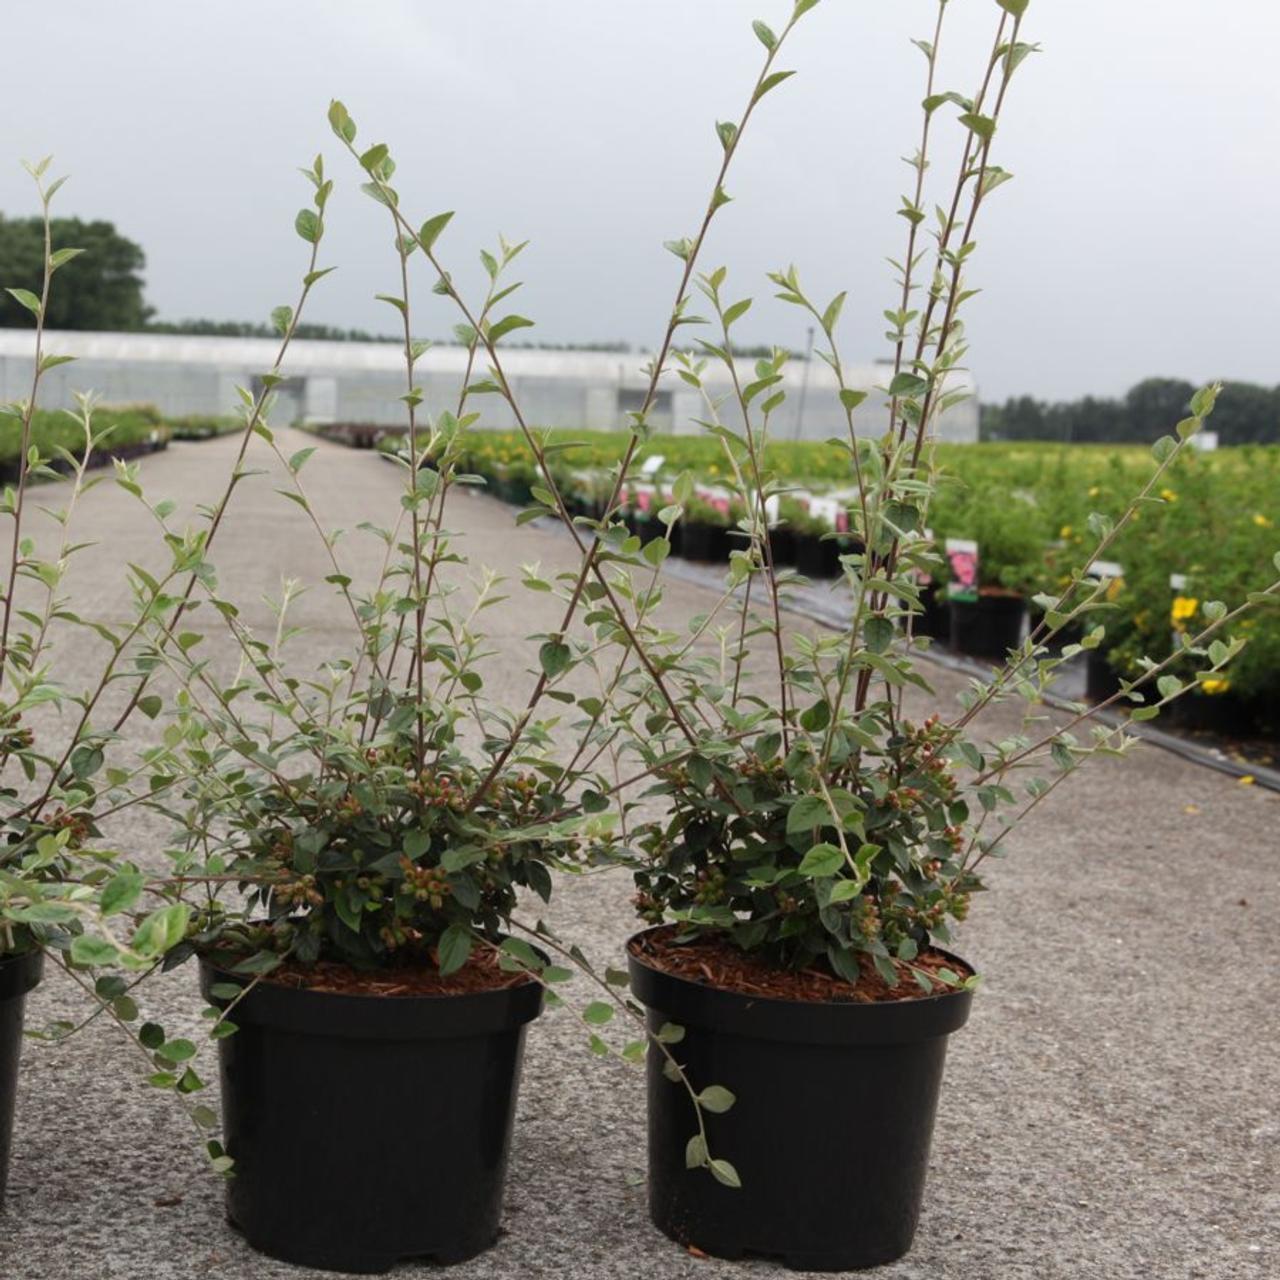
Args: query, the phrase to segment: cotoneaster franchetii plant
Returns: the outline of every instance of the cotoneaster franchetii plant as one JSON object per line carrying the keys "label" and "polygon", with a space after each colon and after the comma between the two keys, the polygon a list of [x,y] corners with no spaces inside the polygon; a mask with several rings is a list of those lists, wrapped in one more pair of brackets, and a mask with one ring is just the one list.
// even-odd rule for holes
{"label": "cotoneaster franchetii plant", "polygon": [[[938,478],[932,457],[935,419],[965,394],[947,387],[968,352],[962,323],[981,207],[1011,175],[991,162],[993,144],[1013,76],[1033,47],[1020,34],[1027,0],[999,0],[999,25],[974,96],[940,91],[934,77],[947,4],[942,0],[932,38],[915,41],[926,61],[921,137],[900,211],[909,226],[888,318],[893,356],[887,422],[859,422],[864,392],[847,385],[836,335],[845,294],[820,303],[809,296],[794,266],[770,275],[780,300],[808,312],[826,343],[818,353],[834,371],[848,419],[848,438],[830,445],[847,458],[852,550],[840,556],[851,605],[846,633],[813,637],[784,628],[781,607],[797,576],[774,566],[768,536],[770,504],[788,492],[764,462],[771,421],[784,402],[782,351],[747,372],[733,357],[732,327],[753,302],[729,297],[723,268],[699,279],[715,317],[712,334],[682,362],[681,377],[699,389],[708,362],[723,364],[733,382],[730,396],[706,399],[705,428],[721,440],[731,484],[745,509],[727,582],[737,618],[719,628],[720,654],[695,657],[685,639],[645,633],[680,711],[679,719],[664,714],[662,693],[636,672],[632,684],[646,712],[628,722],[630,749],[660,777],[647,796],[668,811],[630,833],[638,854],[637,905],[644,920],[677,922],[685,938],[717,933],[782,970],[817,968],[857,984],[870,969],[903,994],[974,981],[973,976],[923,959],[966,914],[987,859],[1001,855],[1008,833],[1088,758],[1126,752],[1137,740],[1125,724],[1099,723],[1098,712],[1118,705],[1143,722],[1200,683],[1214,680],[1246,642],[1233,625],[1252,606],[1276,603],[1280,581],[1239,601],[1206,603],[1203,627],[1182,636],[1175,656],[1141,661],[1139,675],[1106,702],[1050,717],[1044,700],[1062,663],[1105,639],[1106,584],[1089,573],[1145,505],[1161,501],[1162,478],[1212,411],[1217,385],[1196,394],[1188,417],[1155,445],[1152,474],[1118,517],[1090,516],[1093,548],[1058,595],[1035,597],[1045,619],[989,680],[972,680],[956,713],[939,710],[918,722],[903,716],[903,693],[909,685],[931,693],[912,628],[924,574],[937,574],[941,558],[926,531]],[[930,190],[930,151],[945,111],[955,107],[963,134],[958,170],[942,192]],[[982,734],[979,718],[990,706],[1011,702],[1024,707],[1023,730],[993,743]],[[1062,629],[1083,624],[1084,640],[1054,651],[1047,645]],[[697,749],[688,751],[684,726],[696,726]],[[742,677],[772,668],[757,684]]]}
{"label": "cotoneaster franchetii plant", "polygon": [[[632,1062],[644,1057],[644,1022],[622,994],[620,970],[597,974],[577,947],[517,912],[517,890],[548,896],[554,869],[573,869],[586,845],[610,852],[618,840],[611,800],[653,774],[650,767],[626,777],[617,756],[623,730],[656,688],[674,721],[682,719],[678,699],[642,639],[661,600],[662,540],[646,548],[613,518],[679,329],[691,323],[696,259],[712,220],[728,199],[724,181],[744,128],[763,98],[790,76],[774,64],[789,31],[817,0],[799,0],[780,35],[756,23],[765,58],[738,123],[717,126],[721,158],[697,237],[670,244],[683,266],[642,408],[630,416],[630,445],[615,470],[603,519],[571,518],[550,462],[555,449],[531,425],[504,370],[501,340],[532,322],[500,307],[517,287],[505,274],[525,246],[506,242],[480,253],[490,284],[477,303],[463,299],[441,254],[452,213],[412,221],[402,212],[388,146],[355,147],[356,125],[342,103],[331,104],[329,123],[365,173],[364,191],[388,211],[402,286],[382,299],[399,314],[404,340],[406,447],[400,461],[405,485],[393,526],[360,531],[382,543],[381,569],[370,583],[356,582],[344,568],[339,534],[317,512],[303,480],[311,448],[285,454],[269,424],[271,398],[301,306],[276,309],[283,345],[260,399],[243,392],[245,428],[226,497],[210,514],[218,521],[230,495],[249,475],[244,450],[255,435],[271,450],[288,498],[312,524],[330,559],[329,583],[350,623],[350,641],[315,664],[291,656],[290,607],[302,586],[288,582],[277,602],[274,635],[255,636],[233,601],[233,574],[216,575],[208,542],[171,527],[172,504],[150,506],[167,539],[199,543],[201,571],[192,595],[151,621],[148,662],[179,688],[167,733],[182,761],[155,801],[178,823],[170,874],[147,885],[191,912],[192,934],[169,960],[196,949],[261,982],[283,965],[342,964],[361,971],[427,964],[445,979],[476,959],[529,974],[551,991],[580,969],[599,996],[580,1009],[595,1053],[614,1051],[597,1031],[621,1010],[639,1029],[617,1052]],[[533,564],[522,570],[520,589],[563,597],[563,619],[554,631],[529,637],[534,684],[525,706],[515,713],[487,695],[484,616],[501,598],[499,581],[483,570],[469,583],[463,543],[448,531],[445,501],[458,483],[465,434],[479,425],[482,395],[500,396],[516,419],[540,476],[526,520],[552,514],[563,522],[583,555],[578,573],[547,581]],[[456,335],[469,354],[453,411],[427,416],[415,368],[427,344],[414,337],[414,271],[459,311]],[[316,264],[332,183],[319,157],[307,172],[316,196],[295,227],[312,248],[301,300],[326,270]],[[227,1008],[209,1010],[215,1036],[233,1034],[237,991],[226,991]],[[728,1092],[711,1084],[692,1097],[700,1112],[730,1105]],[[713,1174],[732,1182],[733,1169],[707,1154]],[[163,1029],[149,1023],[145,1039],[167,1044]],[[629,684],[635,668],[651,683],[638,693]],[[228,1157],[212,1142],[214,1165],[227,1170]],[[231,671],[217,654],[229,650],[238,660]],[[658,1036],[664,1054],[678,1032]]]}

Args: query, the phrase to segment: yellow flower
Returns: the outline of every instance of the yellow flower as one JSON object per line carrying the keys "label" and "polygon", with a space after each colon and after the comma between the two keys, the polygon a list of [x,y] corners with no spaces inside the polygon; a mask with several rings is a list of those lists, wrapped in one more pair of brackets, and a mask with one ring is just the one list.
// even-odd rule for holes
{"label": "yellow flower", "polygon": [[1238,780],[1238,784],[1246,786],[1254,785],[1255,781],[1255,777],[1252,775],[1243,775]]}
{"label": "yellow flower", "polygon": [[713,463],[709,465],[708,470],[710,474],[715,475],[719,474],[719,467]]}
{"label": "yellow flower", "polygon": [[1174,622],[1184,621],[1194,616],[1198,607],[1198,599],[1189,597],[1177,596],[1172,603],[1171,616]]}
{"label": "yellow flower", "polygon": [[1252,518],[1253,523],[1260,528],[1271,528],[1274,522],[1264,515],[1260,513],[1255,513]]}
{"label": "yellow flower", "polygon": [[1114,602],[1122,592],[1124,587],[1124,578],[1116,577],[1110,580],[1103,597],[1109,602]]}
{"label": "yellow flower", "polygon": [[1172,490],[1168,488],[1164,488],[1160,491],[1160,495],[1166,502],[1173,503],[1178,500],[1178,495]]}
{"label": "yellow flower", "polygon": [[1230,680],[1223,678],[1207,678],[1201,682],[1200,687],[1203,693],[1210,695],[1218,695],[1226,692],[1230,687]]}
{"label": "yellow flower", "polygon": [[1064,540],[1070,538],[1073,532],[1072,526],[1069,524],[1064,524],[1060,530],[1059,537]]}
{"label": "yellow flower", "polygon": [[1088,496],[1095,497],[1099,495],[1101,491],[1099,485],[1092,485],[1088,490]]}

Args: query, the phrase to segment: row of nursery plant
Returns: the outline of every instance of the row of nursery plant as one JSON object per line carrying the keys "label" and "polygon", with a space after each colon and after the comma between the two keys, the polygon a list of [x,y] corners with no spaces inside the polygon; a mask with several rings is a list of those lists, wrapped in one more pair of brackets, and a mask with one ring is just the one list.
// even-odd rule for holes
{"label": "row of nursery plant", "polygon": [[[1107,637],[1099,653],[1115,676],[1133,677],[1144,652],[1166,657],[1202,602],[1265,588],[1267,556],[1280,524],[1280,447],[1247,446],[1215,452],[1185,451],[1109,551]],[[978,590],[1010,594],[1026,602],[1061,590],[1091,538],[1090,517],[1096,513],[1114,521],[1141,483],[1151,454],[1146,449],[1097,446],[939,444],[934,451],[937,487],[930,506],[930,530],[942,550],[950,539],[975,543]],[[709,432],[700,435],[652,436],[637,452],[639,478],[627,488],[622,514],[643,538],[659,531],[658,512],[668,503],[679,476],[690,474],[694,487],[682,528],[675,530],[672,551],[698,559],[727,560],[734,545],[744,545],[744,503],[732,490],[733,457],[727,441]],[[775,560],[813,579],[839,575],[838,553],[853,519],[856,492],[833,470],[829,445],[770,441],[761,452],[765,466],[784,486],[768,512]],[[1267,732],[1280,726],[1280,616],[1251,619],[1245,629],[1251,642],[1226,678],[1211,681],[1197,693],[1249,709],[1242,721]],[[598,514],[610,491],[612,465],[624,443],[618,434],[551,430],[545,434],[557,483],[576,513]],[[531,505],[540,480],[517,431],[473,434],[462,464],[495,495],[522,506]],[[945,586],[954,575],[945,555],[930,577]],[[403,438],[383,442],[387,451],[404,453]],[[990,656],[1002,658],[1008,645],[997,643]],[[1021,639],[1015,624],[1008,644]]]}
{"label": "row of nursery plant", "polygon": [[[1208,386],[1136,476],[1129,500],[1084,521],[1091,534],[1037,629],[954,707],[934,698],[915,637],[923,576],[935,574],[933,425],[966,349],[962,319],[983,207],[1009,176],[991,157],[1011,82],[1033,48],[1021,35],[1026,0],[999,0],[972,97],[938,82],[946,2],[923,40],[921,134],[910,161],[894,296],[890,411],[873,436],[859,431],[862,394],[845,383],[839,337],[843,296],[815,299],[792,266],[771,274],[769,291],[813,318],[848,417],[831,467],[854,492],[840,565],[853,599],[847,630],[817,637],[784,627],[769,515],[793,484],[769,468],[768,427],[784,398],[777,356],[722,404],[710,402],[740,528],[722,586],[696,618],[671,618],[658,569],[696,510],[693,476],[675,480],[646,539],[622,519],[661,378],[727,356],[749,295],[707,258],[710,235],[736,192],[732,167],[753,118],[792,75],[780,52],[817,0],[796,0],[779,31],[755,22],[761,68],[736,116],[715,126],[716,172],[687,235],[671,241],[675,281],[640,407],[629,418],[598,509],[571,510],[554,445],[533,429],[505,368],[505,338],[532,323],[511,309],[518,242],[484,250],[485,288],[463,293],[453,214],[408,211],[387,144],[365,144],[341,102],[328,112],[344,161],[385,216],[403,345],[407,456],[383,526],[337,532],[343,513],[317,509],[305,479],[313,447],[286,453],[268,423],[298,322],[332,265],[323,258],[334,178],[320,156],[305,169],[313,197],[294,222],[305,249],[296,299],[274,311],[279,354],[244,400],[239,445],[217,492],[183,523],[191,495],[153,495],[137,462],[118,462],[115,479],[156,524],[156,555],[120,568],[120,597],[95,618],[67,599],[67,564],[86,552],[74,528],[96,433],[91,399],[79,411],[84,450],[56,500],[31,505],[25,480],[43,464],[32,431],[45,358],[42,308],[70,247],[50,248],[36,314],[34,396],[18,407],[24,470],[2,510],[13,526],[0,627],[0,749],[6,841],[0,846],[0,1112],[6,1149],[23,997],[53,964],[135,1043],[149,1085],[185,1107],[227,1189],[227,1214],[254,1248],[296,1263],[367,1273],[416,1256],[456,1262],[496,1239],[524,1037],[543,1007],[564,1004],[582,1023],[586,1050],[644,1064],[649,1076],[649,1206],[656,1226],[683,1245],[826,1270],[884,1263],[908,1250],[924,1196],[925,1163],[948,1037],[967,1021],[978,977],[953,951],[955,930],[1016,826],[1085,762],[1132,746],[1126,727],[1096,724],[1087,706],[1047,719],[1042,699],[1068,653],[1104,640],[1107,588],[1088,571],[1144,520],[1214,405]],[[532,509],[565,526],[574,567],[501,585],[451,532],[450,498],[466,479],[486,397],[499,396],[539,474]],[[1151,719],[1248,647],[1242,623],[1280,595],[1280,556],[1265,588],[1201,603],[1174,660],[1153,656],[1108,701]],[[323,584],[287,584],[261,634],[236,599],[245,566],[223,561],[224,531],[248,501],[271,502],[313,530],[326,563]],[[632,876],[641,929],[618,955],[591,956],[541,921],[541,904],[585,871]],[[220,1116],[189,1041],[148,1018],[147,975],[191,960],[221,1063]],[[427,417],[417,373],[422,305],[453,308],[470,358],[451,411]],[[295,646],[291,606],[302,586],[332,592],[335,625],[320,656]],[[130,846],[130,818],[144,805],[168,821],[169,840],[148,860]],[[87,684],[60,660],[68,637],[87,627],[104,649]],[[997,703],[1024,709],[1023,727],[992,742],[981,719]],[[528,601],[551,601],[554,622],[512,644]],[[497,668],[531,671],[526,699],[489,692]],[[354,539],[373,539],[378,569],[358,578],[347,556]],[[929,156],[944,131],[959,152],[953,169]],[[45,162],[32,167],[46,213],[54,190]],[[1074,626],[1082,638],[1058,653],[1051,640]],[[700,333],[702,357],[676,349]]]}
{"label": "row of nursery plant", "polygon": [[[69,456],[84,447],[83,423],[75,413],[59,410],[36,410],[26,423],[22,414],[13,412],[13,406],[5,406],[5,412],[0,412],[0,472],[16,477],[19,465],[33,444],[49,465],[62,470],[71,465]],[[169,427],[155,410],[148,406],[109,408],[97,406],[93,421],[98,455],[131,456],[164,447],[170,437]]]}

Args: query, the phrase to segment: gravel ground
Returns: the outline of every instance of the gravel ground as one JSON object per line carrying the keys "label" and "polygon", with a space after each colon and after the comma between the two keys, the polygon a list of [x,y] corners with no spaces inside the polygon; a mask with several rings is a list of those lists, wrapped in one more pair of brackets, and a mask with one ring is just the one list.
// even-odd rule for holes
{"label": "gravel ground", "polygon": [[[959,947],[986,976],[969,1026],[954,1038],[936,1132],[924,1215],[913,1253],[880,1273],[888,1280],[1248,1279],[1280,1272],[1280,1193],[1276,986],[1280,798],[1147,747],[1127,761],[1102,763],[1053,795],[1021,830],[964,930]],[[24,1054],[9,1201],[0,1223],[0,1276],[7,1280],[268,1280],[309,1274],[253,1254],[223,1222],[220,1183],[207,1172],[174,1105],[139,1085],[133,1049],[99,1021],[61,1047],[29,1043]],[[531,1028],[508,1186],[504,1235],[493,1250],[452,1272],[460,1280],[500,1277],[687,1277],[770,1273],[770,1266],[696,1260],[650,1228],[645,1212],[643,1082],[640,1072],[589,1055],[579,1025],[562,1009]],[[297,507],[266,495],[269,478],[247,480],[215,551],[249,619],[267,625],[261,593],[276,593],[281,573],[316,580],[330,569]],[[147,512],[108,483],[87,494],[79,528],[100,543],[82,557],[72,587],[104,608],[119,590],[121,562],[162,563]],[[318,509],[345,526],[395,520],[397,472],[374,456],[322,444],[302,475]],[[481,496],[457,500],[449,524],[466,535],[471,558],[509,573],[528,561],[566,568],[573,549],[563,534],[514,527],[512,510]],[[617,959],[633,924],[625,878],[604,874],[565,886],[548,916],[597,959]],[[496,651],[488,686],[513,704],[524,701],[531,678],[522,636],[547,626],[549,599],[512,588],[520,605],[487,613]],[[234,442],[176,445],[143,466],[151,496],[207,502],[225,476]],[[195,972],[186,967],[151,983],[144,1004],[174,1027],[196,1024]],[[302,599],[300,654],[326,652],[346,630],[324,587]],[[69,981],[54,973],[29,1001],[28,1024],[74,1015],[81,1006]],[[163,823],[135,813],[116,838],[152,857],[163,847]],[[704,588],[672,580],[664,607],[677,622],[708,607]],[[338,551],[360,573],[378,560],[370,540],[354,534]],[[936,704],[951,706],[962,678],[938,669]],[[424,1277],[431,1269],[406,1264],[395,1275]],[[283,431],[286,453],[306,443]]]}

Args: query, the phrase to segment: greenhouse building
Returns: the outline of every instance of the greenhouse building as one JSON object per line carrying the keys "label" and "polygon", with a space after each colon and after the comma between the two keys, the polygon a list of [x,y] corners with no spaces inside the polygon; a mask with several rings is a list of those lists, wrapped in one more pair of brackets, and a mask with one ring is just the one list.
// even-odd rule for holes
{"label": "greenhouse building", "polygon": [[[232,413],[238,401],[236,387],[258,390],[278,351],[278,340],[160,334],[51,331],[45,336],[45,351],[76,358],[45,373],[41,401],[48,407],[72,405],[75,391],[95,390],[106,404],[150,403],[169,416]],[[295,340],[290,346],[271,421],[278,424],[394,426],[403,420],[404,361],[396,343]],[[513,347],[503,353],[504,369],[531,425],[599,429],[623,427],[627,413],[641,407],[647,386],[646,353],[551,350]],[[793,359],[784,370],[787,400],[773,420],[774,438],[822,440],[846,431],[833,373],[821,359]],[[416,366],[429,413],[454,405],[467,358],[464,347],[444,345],[428,349]],[[669,371],[649,419],[657,431],[696,432],[707,413],[701,395]],[[0,329],[0,397],[11,402],[29,394],[33,338],[31,330]],[[855,416],[862,432],[879,435],[886,420],[883,389],[891,372],[882,362],[848,370],[849,384],[871,393]],[[958,443],[978,439],[978,403],[973,395],[948,409],[939,420],[939,438]],[[509,408],[498,396],[482,400],[482,426],[504,429],[514,425]],[[711,361],[705,375],[708,393],[717,398],[732,390],[728,371]],[[948,390],[974,390],[967,374],[956,373]],[[741,361],[744,381],[750,381],[752,360]]]}

